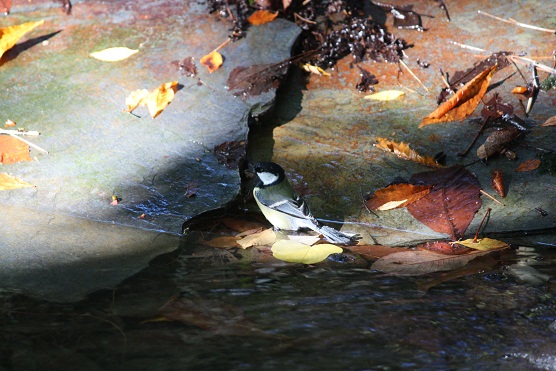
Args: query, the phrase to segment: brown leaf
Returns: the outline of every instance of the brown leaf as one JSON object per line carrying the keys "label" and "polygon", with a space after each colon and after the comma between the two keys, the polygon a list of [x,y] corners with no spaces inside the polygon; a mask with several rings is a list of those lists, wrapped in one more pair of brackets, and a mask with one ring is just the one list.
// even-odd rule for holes
{"label": "brown leaf", "polygon": [[5,173],[0,173],[0,190],[11,190],[20,188],[33,187],[35,187],[34,186],[24,181]]}
{"label": "brown leaf", "polygon": [[358,254],[368,260],[375,260],[384,256],[395,253],[400,252],[407,251],[407,248],[396,247],[392,247],[379,245],[347,245],[342,248],[347,249],[354,253]]}
{"label": "brown leaf", "polygon": [[26,161],[31,161],[29,146],[25,143],[9,135],[0,135],[0,164],[8,164],[21,162]]}
{"label": "brown leaf", "polygon": [[12,0],[0,0],[0,12],[4,14],[4,15],[8,15],[11,9],[12,4]]}
{"label": "brown leaf", "polygon": [[481,115],[484,120],[496,120],[500,119],[504,115],[508,115],[513,116],[513,107],[511,104],[503,102],[502,98],[497,94],[499,93],[494,93],[492,97],[486,102],[481,111]]}
{"label": "brown leaf", "polygon": [[229,228],[237,232],[244,232],[249,230],[253,230],[265,227],[267,225],[256,221],[252,221],[246,220],[239,218],[225,218],[220,221]]}
{"label": "brown leaf", "polygon": [[18,41],[22,37],[27,33],[44,23],[44,20],[40,20],[42,21],[30,22],[12,26],[0,28],[0,57],[8,50],[14,46]]}
{"label": "brown leaf", "polygon": [[502,170],[493,170],[492,173],[492,187],[503,199],[506,195],[505,189],[504,185],[503,176]]}
{"label": "brown leaf", "polygon": [[372,264],[371,269],[378,270],[387,273],[410,276],[427,274],[433,272],[454,270],[464,266],[470,261],[480,256],[487,254],[487,251],[478,251],[460,255],[449,255],[439,254],[428,251],[417,250],[419,251],[408,251],[388,255],[378,260]]}
{"label": "brown leaf", "polygon": [[417,246],[418,249],[434,252],[441,254],[448,255],[459,255],[468,253],[473,250],[469,248],[458,244],[451,243],[447,241],[431,241]]}
{"label": "brown leaf", "polygon": [[516,86],[512,91],[513,94],[524,94],[528,92],[528,88],[526,87],[520,86]]}
{"label": "brown leaf", "polygon": [[420,199],[430,193],[432,185],[418,185],[420,186],[409,184],[394,184],[382,189],[377,190],[366,202],[367,207],[374,210],[381,210],[381,211],[404,207]]}
{"label": "brown leaf", "polygon": [[455,165],[448,168],[414,174],[410,179],[411,184],[434,186],[428,195],[407,206],[408,211],[418,220],[436,232],[448,234],[454,240],[461,238],[478,210],[482,204],[480,193],[481,187],[478,179],[461,165]]}
{"label": "brown leaf", "polygon": [[494,156],[498,154],[506,148],[506,146],[520,136],[522,132],[515,127],[508,127],[498,130],[490,134],[485,141],[486,142],[477,149],[477,156],[481,159],[487,159]]}
{"label": "brown leaf", "polygon": [[278,17],[279,13],[278,12],[274,12],[274,13],[267,10],[258,10],[251,14],[247,19],[249,23],[256,26],[265,24],[271,22]]}
{"label": "brown leaf", "polygon": [[541,126],[556,126],[556,116],[552,116],[544,122]]}
{"label": "brown leaf", "polygon": [[482,72],[470,81],[447,101],[442,104],[434,111],[423,119],[420,128],[427,125],[440,123],[450,121],[460,121],[472,114],[486,92],[493,74],[496,69],[496,64]]}
{"label": "brown leaf", "polygon": [[436,161],[433,157],[427,156],[422,156],[415,151],[411,149],[408,145],[402,142],[397,142],[389,140],[385,138],[377,137],[376,140],[378,142],[375,147],[394,154],[401,158],[419,163],[426,166],[435,167],[444,167]]}
{"label": "brown leaf", "polygon": [[541,163],[540,159],[531,159],[523,162],[513,171],[518,172],[526,172],[535,170],[539,167]]}
{"label": "brown leaf", "polygon": [[276,240],[276,235],[272,229],[266,229],[261,232],[254,234],[249,235],[235,242],[242,248],[245,249],[249,247],[256,246],[272,245]]}
{"label": "brown leaf", "polygon": [[208,69],[210,73],[212,73],[219,69],[220,67],[223,63],[223,59],[222,55],[218,52],[214,51],[204,56],[200,59],[200,63]]}
{"label": "brown leaf", "polygon": [[231,141],[229,142],[224,142],[214,147],[214,153],[217,159],[218,163],[223,164],[230,169],[237,169],[240,161],[244,158],[246,151],[246,141]]}
{"label": "brown leaf", "polygon": [[210,240],[206,240],[202,239],[198,242],[203,245],[212,247],[217,248],[229,248],[240,247],[237,243],[238,238],[234,236],[224,236],[220,237],[217,237]]}

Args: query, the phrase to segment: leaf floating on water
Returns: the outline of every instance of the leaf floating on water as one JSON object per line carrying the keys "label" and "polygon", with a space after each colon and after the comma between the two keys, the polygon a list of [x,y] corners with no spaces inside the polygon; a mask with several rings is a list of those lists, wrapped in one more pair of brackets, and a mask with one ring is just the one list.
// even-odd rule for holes
{"label": "leaf floating on water", "polygon": [[436,232],[448,234],[454,240],[461,238],[482,204],[480,193],[481,187],[478,179],[461,165],[455,165],[448,168],[414,174],[410,179],[410,184],[432,185],[433,187],[428,195],[407,206],[408,211],[418,220]]}
{"label": "leaf floating on water", "polygon": [[395,184],[376,191],[365,203],[371,209],[384,211],[404,207],[420,199],[430,193],[432,185],[425,185],[399,184]]}
{"label": "leaf floating on water", "polygon": [[484,251],[488,251],[504,249],[510,247],[507,243],[498,240],[487,238],[478,239],[475,243],[473,239],[468,239],[461,241],[454,242],[453,244],[457,244],[465,246],[471,248],[475,250]]}
{"label": "leaf floating on water", "polygon": [[404,96],[406,94],[402,91],[394,90],[387,90],[383,91],[380,91],[380,92],[365,96],[364,99],[374,100],[381,101],[388,101],[395,100],[399,98]]}
{"label": "leaf floating on water", "polygon": [[472,114],[478,105],[485,93],[490,83],[492,76],[496,69],[496,65],[485,70],[470,81],[447,101],[442,104],[434,111],[423,119],[419,127],[420,128],[427,125],[441,123],[451,121],[460,121]]}
{"label": "leaf floating on water", "polygon": [[342,253],[342,248],[331,244],[322,244],[310,246],[293,240],[280,240],[274,243],[271,250],[275,258],[285,261],[296,263],[313,264],[323,261],[330,255],[336,253]]}
{"label": "leaf floating on water", "polygon": [[402,142],[397,142],[389,140],[385,138],[377,137],[376,140],[378,143],[374,146],[380,149],[394,154],[401,158],[412,161],[422,164],[426,166],[435,167],[445,167],[438,163],[433,157],[427,156],[422,156],[415,151],[411,149],[408,145]]}
{"label": "leaf floating on water", "polygon": [[207,68],[210,73],[212,73],[219,69],[223,63],[223,58],[221,54],[217,51],[214,51],[204,56],[200,59],[200,63]]}
{"label": "leaf floating on water", "polygon": [[0,135],[0,164],[9,164],[21,162],[26,161],[31,161],[29,145],[11,136],[7,135]]}
{"label": "leaf floating on water", "polygon": [[16,177],[10,175],[6,173],[0,173],[0,190],[12,190],[22,188],[30,187],[34,187],[33,185],[26,182]]}
{"label": "leaf floating on water", "polygon": [[110,62],[114,62],[124,60],[135,54],[139,52],[139,50],[135,50],[124,47],[114,47],[91,53],[90,56],[96,59],[103,61]]}
{"label": "leaf floating on water", "polygon": [[249,247],[258,246],[262,246],[266,245],[269,246],[276,241],[276,235],[272,229],[266,229],[261,232],[253,234],[246,236],[241,239],[236,241],[236,242],[241,248],[245,249]]}
{"label": "leaf floating on water", "polygon": [[25,34],[44,23],[44,19],[40,21],[23,23],[23,24],[0,28],[0,57],[8,50],[12,48]]}
{"label": "leaf floating on water", "polygon": [[379,259],[371,265],[371,269],[383,272],[409,276],[420,275],[441,271],[448,271],[460,268],[466,265],[470,261],[480,256],[487,254],[489,252],[477,251],[461,255],[449,255],[439,254],[428,251],[422,251],[408,251],[391,254]]}
{"label": "leaf floating on water", "polygon": [[279,13],[277,12],[271,12],[267,10],[257,10],[247,18],[247,21],[251,24],[256,26],[265,24],[271,22],[278,17]]}
{"label": "leaf floating on water", "polygon": [[518,172],[526,172],[535,170],[539,167],[541,163],[540,159],[531,159],[523,162],[513,171]]}
{"label": "leaf floating on water", "polygon": [[445,255],[459,255],[468,253],[472,250],[467,247],[457,244],[453,244],[448,241],[430,241],[423,244],[416,246],[421,250],[425,250]]}

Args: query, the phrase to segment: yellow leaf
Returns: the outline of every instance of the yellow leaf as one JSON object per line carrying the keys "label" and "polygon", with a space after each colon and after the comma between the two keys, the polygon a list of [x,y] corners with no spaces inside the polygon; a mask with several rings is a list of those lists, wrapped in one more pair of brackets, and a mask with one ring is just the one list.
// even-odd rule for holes
{"label": "yellow leaf", "polygon": [[273,244],[272,249],[271,249],[275,258],[290,262],[308,264],[312,264],[320,262],[326,259],[331,254],[336,253],[340,253],[343,251],[340,247],[330,244],[322,244],[310,246],[296,241],[288,240],[280,240]]}
{"label": "yellow leaf", "polygon": [[389,101],[397,99],[405,95],[406,94],[402,91],[392,90],[387,90],[365,96],[364,99],[376,100],[381,101]]}
{"label": "yellow leaf", "polygon": [[317,66],[312,65],[308,63],[306,63],[302,65],[302,67],[303,69],[308,72],[322,76],[330,76],[332,75],[321,68]]}
{"label": "yellow leaf", "polygon": [[277,18],[279,14],[278,12],[274,12],[274,13],[267,10],[256,10],[252,15],[247,18],[248,22],[256,26],[271,22],[272,21]]}
{"label": "yellow leaf", "polygon": [[458,244],[477,250],[483,251],[500,249],[504,249],[510,246],[506,243],[498,240],[487,238],[479,239],[478,238],[477,242],[473,242],[473,239],[467,239],[467,240],[452,242]]}
{"label": "yellow leaf", "polygon": [[23,23],[23,24],[8,27],[0,28],[0,57],[8,50],[14,46],[18,41],[22,37],[27,33],[32,30],[36,27],[41,25],[44,23],[44,19],[40,21]]}
{"label": "yellow leaf", "polygon": [[136,108],[137,108],[144,98],[145,98],[149,95],[149,91],[146,89],[139,89],[132,92],[126,97],[125,102],[126,108],[123,110],[126,112],[131,112]]}
{"label": "yellow leaf", "polygon": [[128,58],[139,51],[137,50],[130,49],[126,47],[114,47],[91,53],[90,56],[94,58],[102,61],[111,62],[120,61]]}
{"label": "yellow leaf", "polygon": [[244,249],[254,246],[258,246],[269,245],[273,243],[276,239],[276,235],[272,229],[266,229],[261,232],[249,235],[237,241],[236,242]]}
{"label": "yellow leaf", "polygon": [[416,151],[411,149],[408,145],[402,142],[397,142],[389,140],[385,138],[377,137],[376,140],[378,143],[374,145],[376,147],[380,149],[394,154],[401,158],[419,163],[426,166],[435,167],[445,167],[438,163],[433,157],[420,155]]}
{"label": "yellow leaf", "polygon": [[150,92],[146,89],[136,90],[131,93],[125,100],[126,107],[123,111],[128,112],[132,111],[139,105],[147,107],[153,119],[160,114],[173,99],[178,85],[177,81],[163,83],[157,88]]}
{"label": "yellow leaf", "polygon": [[209,71],[211,73],[215,72],[223,63],[223,59],[222,55],[218,52],[214,51],[204,56],[200,59],[200,63],[206,67]]}
{"label": "yellow leaf", "polygon": [[11,190],[21,188],[30,187],[34,187],[34,186],[24,181],[5,173],[0,173],[0,190]]}

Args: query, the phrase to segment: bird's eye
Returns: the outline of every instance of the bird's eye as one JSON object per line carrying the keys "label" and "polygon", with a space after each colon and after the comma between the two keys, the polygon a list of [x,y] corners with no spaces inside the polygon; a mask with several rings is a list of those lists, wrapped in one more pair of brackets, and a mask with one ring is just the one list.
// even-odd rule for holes
{"label": "bird's eye", "polygon": [[256,172],[258,173],[263,171],[262,167],[258,166],[256,166],[255,169]]}

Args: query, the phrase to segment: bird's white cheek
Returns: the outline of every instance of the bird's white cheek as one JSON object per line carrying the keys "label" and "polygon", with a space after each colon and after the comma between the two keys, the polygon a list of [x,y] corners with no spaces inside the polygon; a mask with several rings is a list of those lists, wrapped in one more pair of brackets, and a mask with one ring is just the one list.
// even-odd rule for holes
{"label": "bird's white cheek", "polygon": [[268,185],[273,183],[278,180],[278,176],[274,174],[266,172],[262,172],[257,174],[260,179],[264,185]]}

